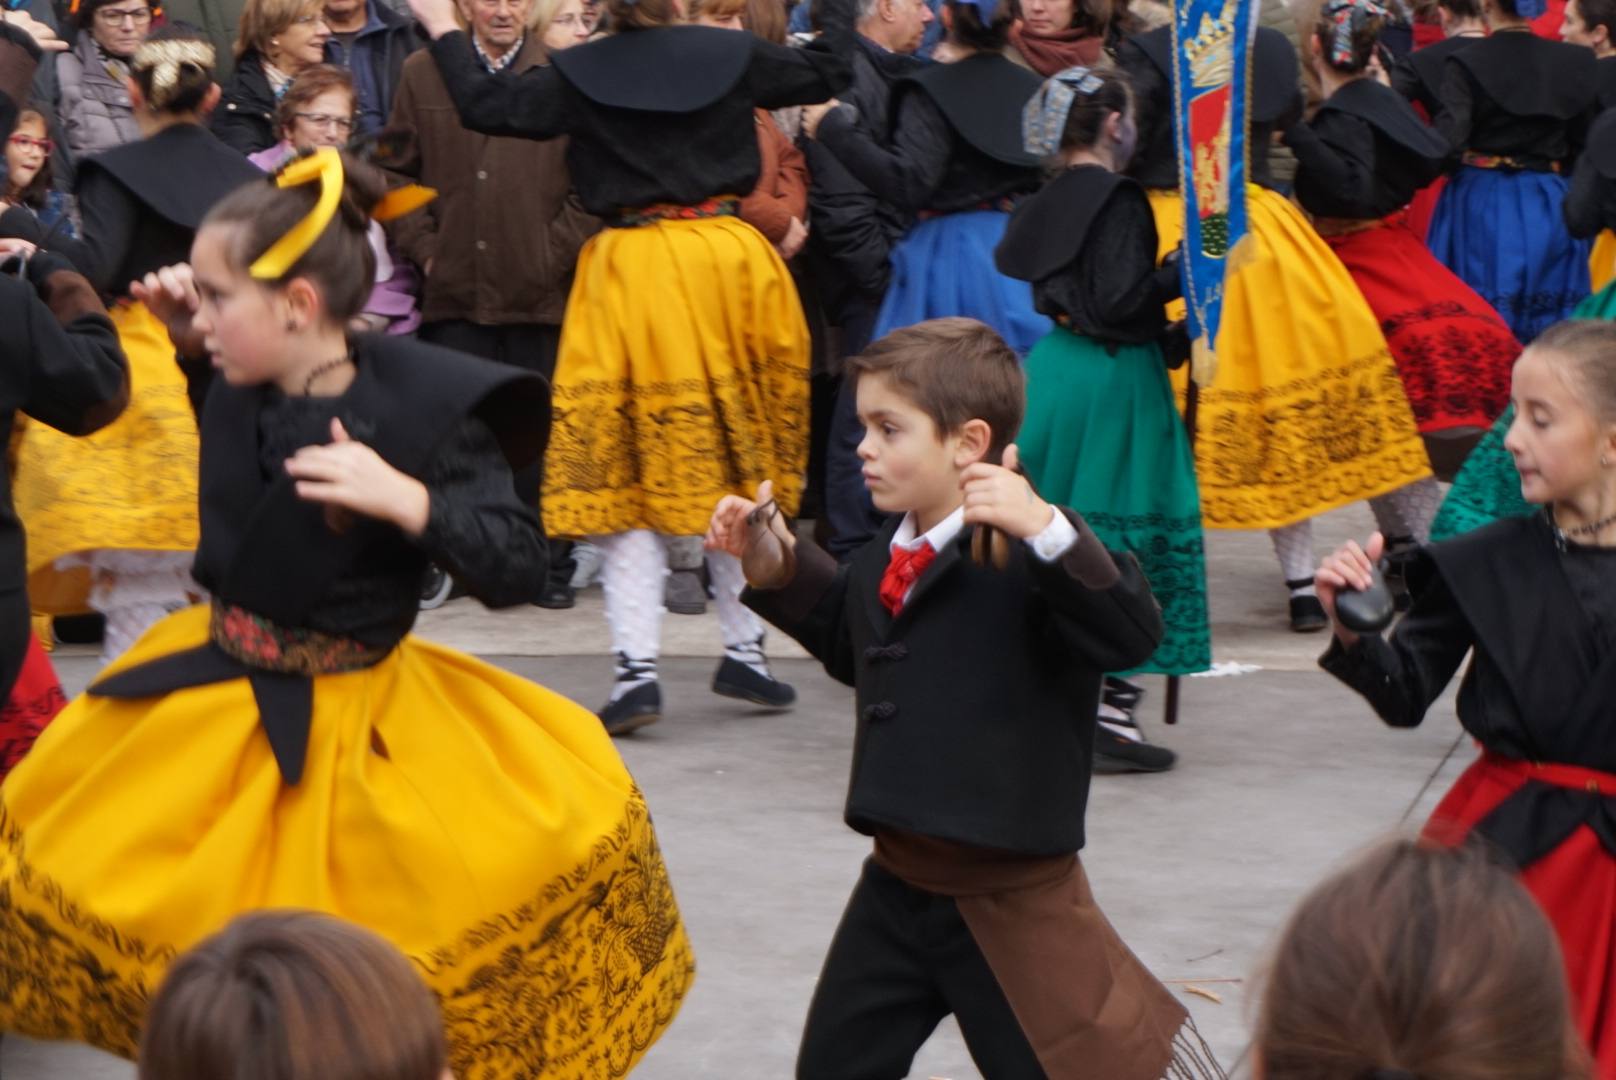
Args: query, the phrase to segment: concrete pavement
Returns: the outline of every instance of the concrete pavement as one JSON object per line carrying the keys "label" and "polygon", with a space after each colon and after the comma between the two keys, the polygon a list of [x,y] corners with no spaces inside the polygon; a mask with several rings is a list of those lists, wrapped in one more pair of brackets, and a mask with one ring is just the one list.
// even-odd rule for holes
{"label": "concrete pavement", "polygon": [[[1350,853],[1389,831],[1418,822],[1471,756],[1444,698],[1422,728],[1398,732],[1383,728],[1361,702],[1312,666],[1325,641],[1284,630],[1284,596],[1265,536],[1215,533],[1210,538],[1216,659],[1262,668],[1245,674],[1185,680],[1183,722],[1173,730],[1153,722],[1162,699],[1161,680],[1152,678],[1142,712],[1153,737],[1180,751],[1181,767],[1163,776],[1097,777],[1092,793],[1085,863],[1099,900],[1132,948],[1182,997],[1227,1067],[1241,1058],[1248,1031],[1252,974],[1298,896]],[[619,743],[651,804],[698,957],[698,981],[678,1020],[635,1074],[637,1080],[788,1077],[805,1010],[823,954],[868,844],[839,822],[851,737],[851,695],[806,660],[782,658],[776,670],[799,687],[801,702],[790,714],[765,716],[707,692],[718,632],[709,617],[668,617],[667,721]],[[594,591],[574,613],[488,613],[462,602],[422,620],[422,633],[476,651],[581,701],[595,705],[610,677]],[[8,1036],[0,1047],[3,1080],[128,1080],[129,1067],[78,1048],[32,1044]],[[947,1022],[922,1052],[911,1075],[962,1080],[977,1075],[953,1025]],[[1367,514],[1355,508],[1321,522],[1319,549],[1369,530]],[[63,654],[58,663],[72,690],[91,676],[94,662]]]}

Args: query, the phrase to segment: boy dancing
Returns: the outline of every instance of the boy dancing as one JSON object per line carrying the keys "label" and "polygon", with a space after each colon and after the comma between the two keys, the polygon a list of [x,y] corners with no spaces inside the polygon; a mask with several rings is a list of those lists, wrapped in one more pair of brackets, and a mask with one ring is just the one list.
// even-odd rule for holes
{"label": "boy dancing", "polygon": [[883,1080],[907,1075],[913,1057],[943,1016],[954,1013],[976,1064],[988,1080],[1201,1078],[1224,1076],[1183,1008],[1126,947],[1094,901],[1079,860],[1102,672],[1129,669],[1151,655],[1164,631],[1160,612],[1132,556],[1108,552],[1077,513],[1043,502],[1017,470],[1013,437],[1022,419],[1026,385],[1016,357],[992,329],[972,319],[937,319],[891,333],[848,364],[865,436],[858,450],[875,506],[898,517],[842,567],[810,543],[797,543],[762,483],[754,501],[728,495],[715,508],[707,544],[740,557],[749,584],[742,600],[809,649],[833,677],[856,688],[857,726],[845,819],[875,842],[829,951],[808,1017],[796,1073],[801,1080]]}

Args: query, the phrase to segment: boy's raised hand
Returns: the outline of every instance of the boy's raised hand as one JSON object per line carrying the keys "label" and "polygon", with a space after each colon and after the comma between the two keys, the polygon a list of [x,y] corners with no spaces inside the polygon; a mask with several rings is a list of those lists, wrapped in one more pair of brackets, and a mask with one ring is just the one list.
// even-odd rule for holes
{"label": "boy's raised hand", "polygon": [[748,583],[757,588],[776,588],[786,583],[794,572],[795,556],[795,541],[773,497],[772,482],[765,480],[758,487],[752,501],[736,495],[724,496],[715,508],[704,543],[706,549],[724,552],[739,558]]}
{"label": "boy's raised hand", "polygon": [[965,523],[992,526],[1015,538],[1025,540],[1036,536],[1050,525],[1054,509],[1038,496],[1025,476],[1018,472],[1019,452],[1014,444],[1005,448],[1002,466],[980,461],[967,467],[961,475]]}

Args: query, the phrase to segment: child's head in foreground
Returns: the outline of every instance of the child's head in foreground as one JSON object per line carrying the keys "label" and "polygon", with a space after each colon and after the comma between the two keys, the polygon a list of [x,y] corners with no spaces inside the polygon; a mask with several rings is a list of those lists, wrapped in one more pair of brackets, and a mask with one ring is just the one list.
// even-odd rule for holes
{"label": "child's head in foreground", "polygon": [[281,911],[244,915],[176,960],[151,1004],[140,1047],[139,1080],[449,1080],[442,1020],[435,997],[399,950],[371,932],[322,914]]}
{"label": "child's head in foreground", "polygon": [[1584,1080],[1589,1074],[1573,1023],[1566,977],[1556,936],[1540,908],[1515,877],[1477,846],[1443,847],[1401,838],[1375,848],[1315,888],[1292,916],[1267,974],[1254,1044],[1254,1075],[1261,1080]]}
{"label": "child's head in foreground", "polygon": [[1570,503],[1587,511],[1602,506],[1616,480],[1616,322],[1605,320],[1571,320],[1550,326],[1525,350],[1512,371],[1512,399],[1517,411],[1504,443],[1520,474],[1522,498],[1536,504]]}
{"label": "child's head in foreground", "polygon": [[866,433],[858,448],[865,480],[876,508],[889,513],[913,512],[929,527],[961,504],[960,474],[978,460],[997,464],[1005,447],[1015,440],[1025,409],[1025,380],[1018,358],[995,331],[977,320],[943,317],[893,331],[847,362],[849,373],[856,381],[857,413]]}

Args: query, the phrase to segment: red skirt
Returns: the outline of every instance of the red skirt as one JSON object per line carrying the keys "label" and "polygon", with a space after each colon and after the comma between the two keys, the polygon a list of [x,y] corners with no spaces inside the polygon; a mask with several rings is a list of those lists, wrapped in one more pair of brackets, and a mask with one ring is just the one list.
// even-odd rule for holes
{"label": "red skirt", "polygon": [[1447,181],[1447,176],[1441,176],[1430,184],[1416,192],[1405,213],[1408,227],[1418,241],[1424,244],[1426,239],[1433,214]]}
{"label": "red skirt", "polygon": [[28,649],[23,665],[8,699],[0,709],[0,781],[28,751],[44,728],[67,703],[50,661],[36,637],[30,633]]}
{"label": "red skirt", "polygon": [[[1616,1078],[1616,857],[1607,852],[1591,828],[1583,824],[1554,851],[1526,867],[1519,876],[1547,914],[1558,935],[1567,970],[1578,1027],[1596,1057],[1597,1075],[1605,1080]],[[1616,794],[1616,776],[1568,765],[1535,765],[1485,752],[1461,777],[1433,813],[1425,828],[1425,836],[1437,843],[1457,844],[1492,810],[1530,780]]]}
{"label": "red skirt", "polygon": [[1324,236],[1360,289],[1381,325],[1422,435],[1455,428],[1487,428],[1502,413],[1510,398],[1512,368],[1522,349],[1507,324],[1479,295],[1439,262],[1409,228],[1404,215],[1398,213],[1377,226]]}

